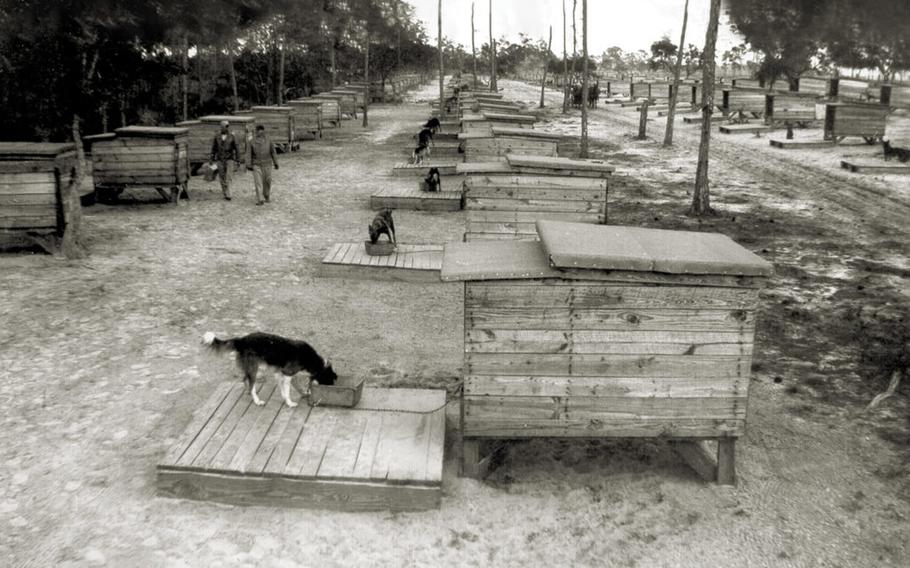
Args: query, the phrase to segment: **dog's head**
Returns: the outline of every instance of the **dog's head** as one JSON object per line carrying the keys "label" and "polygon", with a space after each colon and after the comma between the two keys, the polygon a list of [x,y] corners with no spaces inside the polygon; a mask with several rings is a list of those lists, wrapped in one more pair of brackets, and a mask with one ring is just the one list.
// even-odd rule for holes
{"label": "dog's head", "polygon": [[374,221],[368,227],[368,231],[371,244],[375,244],[378,240],[380,233],[380,225]]}
{"label": "dog's head", "polygon": [[332,366],[328,361],[326,361],[323,369],[314,375],[312,379],[316,380],[319,384],[326,385],[334,385],[337,379],[337,375]]}

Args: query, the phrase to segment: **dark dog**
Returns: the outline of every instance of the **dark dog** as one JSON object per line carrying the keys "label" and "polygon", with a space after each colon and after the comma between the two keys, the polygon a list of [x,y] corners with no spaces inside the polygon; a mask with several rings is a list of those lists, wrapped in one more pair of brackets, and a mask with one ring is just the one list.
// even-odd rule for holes
{"label": "dark dog", "polygon": [[424,180],[426,185],[426,191],[435,192],[441,191],[441,179],[439,169],[434,167],[429,170],[428,174]]}
{"label": "dark dog", "polygon": [[422,145],[431,146],[433,139],[433,134],[432,130],[428,128],[423,128],[418,134],[418,145]]}
{"label": "dark dog", "polygon": [[423,128],[431,130],[432,134],[435,134],[441,131],[441,123],[439,119],[435,117],[431,117],[423,126]]}
{"label": "dark dog", "polygon": [[282,396],[288,407],[298,406],[290,398],[290,386],[292,377],[301,371],[305,371],[320,384],[331,385],[335,383],[337,376],[330,363],[322,357],[306,342],[266,333],[256,332],[245,336],[221,340],[213,332],[206,332],[203,338],[203,343],[216,352],[235,351],[237,364],[244,374],[244,379],[255,404],[261,406],[266,403],[258,398],[256,382],[258,369],[261,363],[275,368],[282,374],[280,387]]}
{"label": "dark dog", "polygon": [[396,243],[394,222],[392,216],[392,210],[388,209],[384,209],[375,216],[368,228],[370,240],[372,244],[376,244],[381,234],[386,234],[391,243]]}
{"label": "dark dog", "polygon": [[888,139],[882,142],[883,147],[884,159],[887,161],[896,156],[900,162],[906,162],[910,161],[910,150],[901,148],[894,148]]}
{"label": "dark dog", "polygon": [[426,156],[429,154],[429,147],[423,144],[419,144],[412,153],[411,162],[413,164],[421,164]]}

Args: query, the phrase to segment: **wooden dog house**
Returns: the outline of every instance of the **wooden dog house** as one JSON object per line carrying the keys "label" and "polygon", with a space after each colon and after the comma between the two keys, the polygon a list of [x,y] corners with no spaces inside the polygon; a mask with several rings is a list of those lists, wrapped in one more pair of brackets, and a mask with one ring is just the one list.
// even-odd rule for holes
{"label": "wooden dog house", "polygon": [[288,106],[254,106],[248,111],[240,111],[244,114],[252,113],[255,118],[256,124],[264,126],[267,135],[278,150],[284,152],[296,150],[299,146],[296,135],[294,109]]}
{"label": "wooden dog house", "polygon": [[176,204],[181,193],[185,191],[190,172],[188,148],[189,143],[188,128],[129,126],[116,129],[114,138],[94,141],[91,150],[95,188],[106,195],[116,196],[126,188],[149,188],[157,190],[165,199],[171,200]]}
{"label": "wooden dog house", "polygon": [[443,281],[464,281],[464,384],[461,409],[464,475],[481,475],[487,461],[480,457],[480,443],[487,440],[544,437],[594,438],[619,437],[718,441],[717,479],[732,483],[734,442],[744,434],[759,291],[771,273],[771,265],[722,234],[542,221],[536,222],[541,241],[485,241],[446,244],[441,275]]}
{"label": "wooden dog house", "polygon": [[252,136],[255,126],[255,117],[247,115],[208,115],[196,120],[185,121],[177,123],[177,127],[186,128],[188,132],[188,154],[190,163],[193,167],[209,162],[214,138],[220,133],[220,125],[222,121],[228,121],[231,132],[234,136],[238,147],[238,160],[243,161],[246,151],[247,139]]}
{"label": "wooden dog house", "polygon": [[330,123],[334,126],[340,127],[342,119],[342,101],[344,96],[330,93],[322,93],[313,96],[308,100],[314,100],[320,102],[322,106],[322,115],[325,122]]}
{"label": "wooden dog house", "polygon": [[795,123],[808,123],[816,120],[816,106],[817,96],[812,94],[803,94],[796,92],[770,92],[765,94],[765,109],[764,113],[765,123],[770,125],[776,123],[790,122]]}
{"label": "wooden dog house", "polygon": [[506,155],[511,154],[535,155],[557,157],[559,135],[534,129],[502,127],[493,126],[489,134],[483,132],[461,133],[458,137],[463,145],[465,161],[478,161],[505,160]]}
{"label": "wooden dog house", "polygon": [[0,234],[4,241],[25,241],[39,245],[50,253],[58,253],[65,236],[76,237],[72,232],[78,230],[81,211],[78,189],[72,186],[77,162],[74,143],[63,143],[0,142]]}
{"label": "wooden dog house", "polygon": [[881,139],[884,134],[886,119],[891,108],[885,105],[874,104],[835,102],[825,104],[824,139],[839,142],[847,137],[860,137],[870,144]]}
{"label": "wooden dog house", "polygon": [[295,123],[294,124],[297,140],[302,140],[319,139],[322,135],[323,126],[322,103],[318,101],[314,101],[310,99],[299,99],[286,102],[287,106],[291,107],[293,111]]}

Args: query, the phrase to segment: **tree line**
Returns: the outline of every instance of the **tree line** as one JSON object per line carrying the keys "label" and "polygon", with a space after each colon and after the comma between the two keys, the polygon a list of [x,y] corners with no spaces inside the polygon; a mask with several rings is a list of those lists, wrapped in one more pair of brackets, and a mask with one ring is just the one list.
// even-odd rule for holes
{"label": "tree line", "polygon": [[258,104],[279,104],[290,99],[326,90],[351,79],[362,79],[368,63],[370,78],[380,83],[396,72],[434,68],[436,53],[409,4],[398,0],[157,0],[129,2],[109,0],[0,0],[0,137],[10,140],[53,141],[69,139],[75,122],[83,133],[103,132],[126,124],[167,124],[206,114],[230,112]]}

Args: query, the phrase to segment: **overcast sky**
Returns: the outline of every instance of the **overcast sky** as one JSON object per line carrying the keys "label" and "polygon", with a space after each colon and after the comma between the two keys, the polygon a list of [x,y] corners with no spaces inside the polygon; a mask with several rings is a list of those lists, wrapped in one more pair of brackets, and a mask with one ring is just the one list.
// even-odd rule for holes
{"label": "overcast sky", "polygon": [[[589,52],[592,56],[599,55],[609,47],[616,45],[626,51],[649,50],[650,45],[667,33],[674,43],[678,43],[681,29],[684,0],[589,0]],[[553,25],[553,51],[560,56],[562,52],[562,0],[492,0],[494,37],[517,42],[519,32],[524,32],[533,38],[547,40],[548,26]],[[443,35],[465,46],[470,53],[471,35],[470,17],[472,0],[443,0]],[[690,0],[686,43],[692,43],[703,49],[708,18],[709,0]],[[423,22],[430,38],[435,41],[437,34],[437,0],[407,0],[416,10],[417,17]],[[489,0],[475,0],[475,24],[477,49],[489,39]],[[722,15],[718,49],[720,53],[739,42],[724,24],[726,18]],[[571,14],[572,0],[566,0],[568,51],[572,50]],[[578,30],[578,48],[581,52],[581,0],[577,7]]]}

